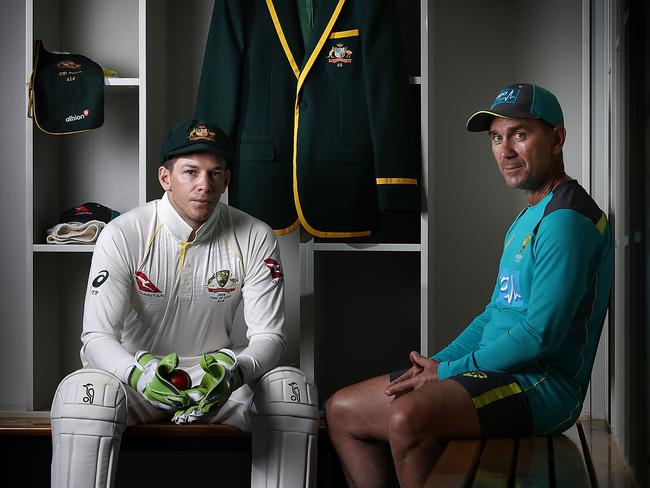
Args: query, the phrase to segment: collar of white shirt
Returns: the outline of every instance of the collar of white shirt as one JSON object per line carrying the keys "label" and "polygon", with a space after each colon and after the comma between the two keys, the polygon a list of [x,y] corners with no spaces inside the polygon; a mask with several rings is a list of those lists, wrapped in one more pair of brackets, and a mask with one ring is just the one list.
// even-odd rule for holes
{"label": "collar of white shirt", "polygon": [[[161,200],[160,209],[159,213],[165,225],[173,236],[180,241],[187,241],[192,233],[192,228],[176,211],[170,203],[166,191]],[[208,218],[197,231],[195,238],[193,242],[199,242],[211,234],[217,224],[221,210],[222,203],[218,203],[214,210]]]}

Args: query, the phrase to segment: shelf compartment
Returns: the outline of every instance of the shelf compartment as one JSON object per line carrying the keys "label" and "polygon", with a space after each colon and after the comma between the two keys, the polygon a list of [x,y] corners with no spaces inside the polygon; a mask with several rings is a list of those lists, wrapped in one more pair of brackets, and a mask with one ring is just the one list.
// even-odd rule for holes
{"label": "shelf compartment", "polygon": [[104,68],[115,70],[124,78],[139,77],[139,60],[138,49],[133,48],[138,45],[138,28],[139,2],[131,0],[34,0],[34,39],[42,39],[47,50],[72,52],[86,56]]}
{"label": "shelf compartment", "polygon": [[91,258],[90,253],[67,253],[55,255],[50,253],[36,253],[34,257],[33,281],[34,285],[33,350],[33,406],[34,410],[49,409],[55,391],[62,378],[71,372],[81,368],[79,353],[81,345],[80,337],[82,330],[83,308]]}
{"label": "shelf compartment", "polygon": [[314,254],[314,275],[318,277],[318,282],[314,283],[314,354],[315,376],[320,398],[326,398],[342,387],[373,377],[410,366],[408,356],[411,350],[420,350],[420,254],[411,252],[397,253],[390,252],[378,253],[336,253],[320,252]]}
{"label": "shelf compartment", "polygon": [[139,170],[138,111],[138,90],[119,89],[119,93],[107,89],[105,100],[105,123],[97,129],[77,134],[53,136],[34,128],[34,207],[33,244],[45,244],[47,230],[58,223],[60,216],[64,211],[87,202],[96,202],[123,213],[139,204],[138,174]]}

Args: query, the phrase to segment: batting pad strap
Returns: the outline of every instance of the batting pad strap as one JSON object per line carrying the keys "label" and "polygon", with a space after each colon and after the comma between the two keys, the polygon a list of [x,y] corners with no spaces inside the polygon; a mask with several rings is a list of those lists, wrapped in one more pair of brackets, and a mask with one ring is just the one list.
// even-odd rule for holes
{"label": "batting pad strap", "polygon": [[317,391],[313,380],[302,371],[291,367],[281,367],[273,370],[262,377],[255,391],[254,402],[251,415],[276,416],[288,416],[296,418],[319,418],[317,403]]}

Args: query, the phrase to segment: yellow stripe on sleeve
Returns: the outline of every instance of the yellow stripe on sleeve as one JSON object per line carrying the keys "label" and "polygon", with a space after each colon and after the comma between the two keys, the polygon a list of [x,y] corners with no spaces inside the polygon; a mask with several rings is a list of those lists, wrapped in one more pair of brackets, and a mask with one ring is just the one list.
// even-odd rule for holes
{"label": "yellow stripe on sleeve", "polygon": [[417,185],[417,179],[411,178],[376,178],[376,183],[379,185],[396,184],[400,184]]}
{"label": "yellow stripe on sleeve", "polygon": [[607,219],[604,213],[603,213],[596,225],[597,230],[598,230],[602,235],[606,227]]}

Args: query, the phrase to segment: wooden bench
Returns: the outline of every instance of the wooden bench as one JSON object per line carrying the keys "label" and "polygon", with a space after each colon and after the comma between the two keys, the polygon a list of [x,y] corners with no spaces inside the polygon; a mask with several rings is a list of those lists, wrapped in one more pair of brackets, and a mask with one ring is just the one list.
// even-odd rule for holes
{"label": "wooden bench", "polygon": [[[165,480],[168,485],[188,483],[188,471],[196,470],[196,466],[207,466],[219,473],[218,484],[240,487],[250,485],[251,447],[251,436],[231,426],[215,424],[192,424],[180,426],[170,423],[156,423],[131,426],[126,429],[121,441],[116,486],[149,485],[147,465],[171,466],[165,472]],[[2,465],[10,467],[17,472],[29,473],[30,479],[21,486],[49,486],[51,455],[51,427],[48,412],[27,412],[18,414],[0,414],[0,454]],[[334,467],[317,471],[318,486],[345,486],[342,471],[323,425],[319,433],[318,446],[319,465]]]}
{"label": "wooden bench", "polygon": [[[593,487],[634,487],[627,469],[610,437],[606,421],[582,421],[562,435],[499,439],[450,441],[426,482],[426,487],[568,487],[572,488]],[[196,424],[178,426],[166,423],[133,426],[126,429],[122,442],[117,486],[121,486],[119,471],[129,471],[128,480],[141,469],[143,457],[149,456],[148,462],[167,462],[173,459],[174,452],[183,451],[204,454],[208,460],[215,459],[214,451],[218,452],[218,458],[229,465],[234,486],[241,486],[250,466],[250,436],[228,425]],[[33,476],[42,482],[31,485],[38,486],[49,479],[49,462],[51,454],[51,433],[49,417],[44,413],[28,413],[18,416],[0,416],[0,444],[7,465],[24,470],[30,467]],[[323,425],[319,434],[319,456],[318,487],[334,487],[345,486],[341,469]],[[29,449],[29,457],[17,453]],[[25,466],[18,466],[25,459],[29,459]],[[33,469],[40,464],[42,469]]]}
{"label": "wooden bench", "polygon": [[428,478],[425,487],[568,487],[574,488],[593,487],[633,487],[632,482],[626,467],[609,435],[609,429],[604,421],[580,421],[562,435],[480,440],[460,440],[450,442]]}

